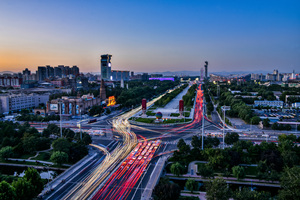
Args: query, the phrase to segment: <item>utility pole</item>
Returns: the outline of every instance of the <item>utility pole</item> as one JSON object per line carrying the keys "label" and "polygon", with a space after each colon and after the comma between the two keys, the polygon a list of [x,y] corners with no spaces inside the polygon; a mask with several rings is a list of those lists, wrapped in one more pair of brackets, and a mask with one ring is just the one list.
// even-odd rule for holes
{"label": "utility pole", "polygon": [[224,148],[225,143],[224,145],[225,142],[225,108],[223,111],[223,118],[224,116],[223,121],[223,150]]}
{"label": "utility pole", "polygon": [[225,106],[225,105],[221,107],[221,109],[223,112],[223,148],[224,150],[225,140],[225,118],[226,120],[225,116],[226,110],[230,110],[230,106]]}
{"label": "utility pole", "polygon": [[80,125],[79,123],[80,127],[80,138],[82,141],[82,136],[81,123],[82,117],[81,112],[81,108],[80,111]]}
{"label": "utility pole", "polygon": [[203,114],[202,119],[202,151],[204,148],[204,118],[205,110],[204,112],[205,106],[205,100],[203,97],[202,110],[202,116]]}
{"label": "utility pole", "polygon": [[59,101],[60,105],[60,135],[62,139],[62,103],[63,102]]}

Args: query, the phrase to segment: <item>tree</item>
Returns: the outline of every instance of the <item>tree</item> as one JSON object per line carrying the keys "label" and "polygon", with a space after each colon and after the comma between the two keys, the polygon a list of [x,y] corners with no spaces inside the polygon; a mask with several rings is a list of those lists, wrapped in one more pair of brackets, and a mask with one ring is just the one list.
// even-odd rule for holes
{"label": "tree", "polygon": [[232,168],[233,174],[238,180],[239,180],[244,178],[245,176],[245,171],[244,167],[240,166],[235,166]]}
{"label": "tree", "polygon": [[177,148],[179,149],[183,146],[186,145],[185,141],[182,139],[180,139],[177,144]]}
{"label": "tree", "polygon": [[283,161],[286,166],[290,168],[294,166],[294,165],[298,165],[299,161],[299,157],[298,157],[296,152],[292,151],[285,151],[281,153],[283,160]]}
{"label": "tree", "polygon": [[0,182],[0,200],[15,200],[16,198],[16,194],[14,189],[10,184],[5,181],[1,181],[3,182]]}
{"label": "tree", "polygon": [[198,189],[198,183],[193,179],[188,179],[185,185],[186,188],[191,191],[192,194],[194,192],[192,191],[197,191]]}
{"label": "tree", "polygon": [[251,118],[250,123],[251,121],[253,125],[258,125],[261,120],[260,117],[256,116],[255,116]]}
{"label": "tree", "polygon": [[70,150],[71,144],[68,140],[63,138],[60,138],[58,139],[54,141],[53,140],[52,146],[55,152],[56,151],[60,151],[64,152],[68,154]]}
{"label": "tree", "polygon": [[269,200],[271,197],[270,193],[264,192],[251,191],[250,188],[243,188],[243,189],[239,191],[235,191],[233,194],[233,196],[234,200]]}
{"label": "tree", "polygon": [[23,178],[30,183],[33,189],[32,190],[33,195],[36,196],[41,192],[44,186],[43,187],[43,182],[40,176],[40,175],[36,169],[32,168],[28,168],[25,172],[25,174]]}
{"label": "tree", "polygon": [[168,178],[161,178],[159,182],[155,187],[153,192],[155,200],[176,200],[179,198],[180,194],[180,188],[177,184],[171,183],[169,182]]}
{"label": "tree", "polygon": [[184,168],[179,162],[175,162],[177,163],[173,163],[170,168],[172,174],[173,172],[173,174],[178,176],[182,174],[183,174]]}
{"label": "tree", "polygon": [[269,126],[270,128],[270,120],[267,118],[263,120],[263,126],[268,128]]}
{"label": "tree", "polygon": [[68,160],[68,154],[64,152],[56,151],[54,151],[51,156],[50,160],[60,166],[62,165],[60,164],[67,162]]}
{"label": "tree", "polygon": [[34,194],[33,196],[32,190],[33,188],[31,184],[23,178],[18,178],[18,180],[13,182],[12,185],[15,189],[16,195],[17,195],[17,199],[30,200],[34,197],[36,196]]}
{"label": "tree", "polygon": [[200,149],[202,147],[201,140],[199,140],[199,139],[195,134],[192,138],[191,144],[193,147],[194,148],[199,148]]}
{"label": "tree", "polygon": [[86,133],[83,133],[83,137],[82,140],[85,145],[88,145],[92,143],[92,140],[90,135]]}
{"label": "tree", "polygon": [[13,150],[11,146],[7,146],[2,148],[1,147],[0,154],[0,158],[2,159],[6,159],[13,156]]}
{"label": "tree", "polygon": [[60,129],[56,124],[52,124],[52,123],[48,125],[47,128],[47,129],[50,133],[51,134],[55,135],[60,136]]}
{"label": "tree", "polygon": [[206,188],[207,188],[206,192],[206,196],[207,200],[227,200],[230,198],[231,192],[229,188],[228,188],[226,183],[224,179],[220,178],[217,178],[212,181],[206,183]]}
{"label": "tree", "polygon": [[230,145],[238,141],[239,139],[239,135],[237,133],[233,132],[234,133],[226,133],[225,138],[225,143],[229,145]]}
{"label": "tree", "polygon": [[285,168],[284,172],[281,177],[281,181],[280,182],[282,190],[279,191],[279,198],[280,200],[295,199],[300,199],[300,189],[299,191],[300,185],[300,175],[299,177],[300,171],[300,167],[294,167],[292,168]]}
{"label": "tree", "polygon": [[213,169],[206,164],[198,168],[198,174],[205,178],[209,178],[214,177],[214,173]]}

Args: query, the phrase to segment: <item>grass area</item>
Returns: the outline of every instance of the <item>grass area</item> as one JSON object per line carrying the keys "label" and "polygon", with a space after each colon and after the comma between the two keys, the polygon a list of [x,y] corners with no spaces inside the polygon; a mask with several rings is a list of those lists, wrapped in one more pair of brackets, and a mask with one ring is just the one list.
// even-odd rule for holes
{"label": "grass area", "polygon": [[189,122],[192,120],[190,119],[166,119],[168,120],[164,120],[163,123],[174,123],[185,122]]}
{"label": "grass area", "polygon": [[244,167],[245,169],[245,174],[247,175],[256,176],[258,172],[257,169],[257,167],[255,166],[248,166]]}
{"label": "grass area", "polygon": [[134,121],[145,123],[153,123],[155,119],[147,118],[138,118]]}
{"label": "grass area", "polygon": [[191,111],[191,107],[187,107],[186,106],[185,111],[189,111],[190,112]]}
{"label": "grass area", "polygon": [[38,156],[35,158],[34,159],[34,160],[49,161],[50,161],[50,159],[51,153],[49,152],[40,152]]}
{"label": "grass area", "polygon": [[184,117],[189,117],[190,116],[190,112],[184,112]]}
{"label": "grass area", "polygon": [[[162,124],[163,123],[165,124],[172,123],[178,123],[185,122],[189,122],[193,119],[186,119],[182,118],[184,119],[169,119],[163,120]],[[145,123],[155,123],[154,121],[156,120],[153,118],[138,118],[134,121]]]}
{"label": "grass area", "polygon": [[171,113],[170,116],[173,117],[177,117],[181,114],[177,113]]}
{"label": "grass area", "polygon": [[156,116],[154,115],[156,114],[151,111],[147,111],[146,114],[148,116]]}
{"label": "grass area", "polygon": [[19,157],[16,158],[23,159],[27,159],[36,155],[36,153],[32,153],[34,154],[26,154]]}
{"label": "grass area", "polygon": [[[257,169],[257,167],[255,166],[242,166],[244,167],[246,176],[254,176],[256,177],[258,172]],[[204,166],[206,164],[204,163],[196,163],[198,167],[198,169]],[[213,172],[216,174],[222,174],[224,173],[219,170],[217,170]]]}

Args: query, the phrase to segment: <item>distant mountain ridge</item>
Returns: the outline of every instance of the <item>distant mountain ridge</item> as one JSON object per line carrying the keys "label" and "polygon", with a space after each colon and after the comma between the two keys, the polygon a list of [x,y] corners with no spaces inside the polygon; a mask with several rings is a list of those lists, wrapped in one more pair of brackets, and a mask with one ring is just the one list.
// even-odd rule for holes
{"label": "distant mountain ridge", "polygon": [[[163,76],[175,76],[173,75],[182,76],[200,76],[200,70],[198,71],[177,71],[171,72],[173,71],[157,72],[152,72],[149,74],[163,74]],[[239,74],[249,74],[254,73],[259,74],[263,73],[261,74],[273,73],[270,71],[256,70],[258,71],[230,71],[210,72],[209,73],[222,75]],[[146,72],[138,72],[134,74],[144,73]]]}

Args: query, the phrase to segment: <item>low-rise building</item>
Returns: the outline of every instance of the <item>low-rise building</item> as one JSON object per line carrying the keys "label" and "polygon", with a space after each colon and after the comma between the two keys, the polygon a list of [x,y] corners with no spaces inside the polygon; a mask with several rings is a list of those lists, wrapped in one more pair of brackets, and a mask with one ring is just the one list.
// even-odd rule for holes
{"label": "low-rise building", "polygon": [[254,105],[257,106],[263,106],[278,107],[283,107],[283,103],[284,105],[283,101],[269,101],[265,100],[261,101],[262,100],[256,100],[255,102],[254,100]]}
{"label": "low-rise building", "polygon": [[46,104],[49,99],[49,94],[37,94],[34,93],[30,94],[4,94],[0,95],[1,105],[0,104],[3,113],[6,112],[14,111],[18,111],[22,109],[33,108],[39,106],[39,104],[43,103]]}
{"label": "low-rise building", "polygon": [[74,97],[70,97],[64,96],[60,99],[55,99],[47,102],[47,107],[46,111],[47,113],[51,113],[60,114],[60,108],[63,115],[71,115],[71,116],[83,114],[87,112],[92,106],[97,105],[101,105],[102,101],[100,97],[96,97],[95,98],[93,94],[90,94],[86,95]]}
{"label": "low-rise building", "polygon": [[295,108],[300,108],[300,102],[296,102],[292,104],[292,107]]}

